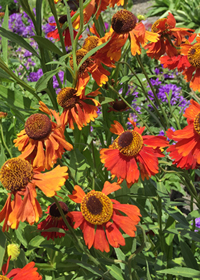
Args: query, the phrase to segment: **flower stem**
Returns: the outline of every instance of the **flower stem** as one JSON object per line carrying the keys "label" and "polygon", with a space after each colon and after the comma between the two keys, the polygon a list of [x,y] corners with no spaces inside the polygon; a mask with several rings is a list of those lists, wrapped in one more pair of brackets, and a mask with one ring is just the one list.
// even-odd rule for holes
{"label": "flower stem", "polygon": [[147,124],[144,120],[138,113],[126,100],[126,99],[123,98],[122,95],[118,94],[120,93],[118,92],[108,83],[109,88],[113,91],[118,95],[120,99],[122,99],[127,106],[133,111],[145,126],[150,133],[153,134],[153,133]]}
{"label": "flower stem", "polygon": [[[165,120],[165,123],[164,121],[162,117],[161,116],[161,121],[163,125],[164,129],[169,128],[169,122],[164,110],[161,104],[160,103],[160,102],[154,89],[149,78],[143,65],[139,55],[137,54],[136,53],[136,57],[139,64],[142,70],[142,71],[144,74],[151,89],[155,99],[157,105],[158,105],[162,112],[163,116]],[[166,126],[165,124],[166,121]]]}
{"label": "flower stem", "polygon": [[0,132],[2,143],[8,153],[10,157],[11,158],[12,158],[12,154],[6,143],[6,142],[4,138],[3,127],[2,126],[2,122],[0,119]]}
{"label": "flower stem", "polygon": [[93,263],[98,266],[102,268],[101,269],[105,271],[105,269],[103,269],[99,261],[90,254],[90,253],[83,245],[76,235],[73,229],[70,225],[66,218],[64,213],[58,201],[54,195],[53,199],[56,204],[57,207],[62,217],[64,222],[69,230],[74,240],[74,244],[77,245],[78,243],[78,247],[82,250],[80,251],[84,252]]}

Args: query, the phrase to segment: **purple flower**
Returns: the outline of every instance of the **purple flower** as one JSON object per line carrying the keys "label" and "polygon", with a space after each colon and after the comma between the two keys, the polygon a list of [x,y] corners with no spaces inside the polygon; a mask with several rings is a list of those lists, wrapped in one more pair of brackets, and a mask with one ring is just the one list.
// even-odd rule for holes
{"label": "purple flower", "polygon": [[[198,218],[196,218],[195,221],[195,226],[200,229],[200,217]],[[195,230],[196,232],[200,230]]]}

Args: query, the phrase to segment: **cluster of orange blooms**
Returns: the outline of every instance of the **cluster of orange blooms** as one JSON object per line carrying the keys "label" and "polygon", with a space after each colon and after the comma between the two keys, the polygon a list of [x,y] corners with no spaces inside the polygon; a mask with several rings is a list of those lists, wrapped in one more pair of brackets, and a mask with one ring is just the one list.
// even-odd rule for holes
{"label": "cluster of orange blooms", "polygon": [[[75,123],[80,130],[98,116],[97,111],[100,104],[95,98],[101,91],[96,90],[86,95],[85,91],[88,81],[92,77],[100,87],[108,81],[109,72],[102,65],[114,68],[116,63],[120,59],[123,46],[130,38],[131,52],[133,56],[141,54],[141,47],[145,48],[149,57],[158,59],[169,69],[177,68],[184,76],[194,90],[200,90],[200,38],[196,38],[197,43],[192,44],[196,36],[190,28],[175,28],[176,22],[173,15],[169,13],[168,17],[159,20],[154,23],[151,31],[146,30],[144,24],[138,21],[135,15],[129,11],[121,9],[112,18],[112,25],[109,31],[101,38],[94,26],[90,29],[93,35],[86,38],[81,49],[76,51],[77,66],[90,50],[107,42],[103,47],[85,61],[78,70],[77,82],[75,87],[65,87],[58,93],[57,102],[63,109],[61,115],[54,110],[48,108],[44,103],[40,101],[40,113],[31,115],[26,121],[24,130],[19,133],[14,141],[15,145],[21,153],[19,157],[7,160],[0,171],[0,180],[3,186],[9,191],[7,200],[0,214],[0,222],[4,221],[3,230],[16,229],[20,222],[26,221],[30,224],[37,223],[42,215],[42,211],[37,198],[36,186],[48,197],[55,196],[69,177],[67,167],[57,165],[57,160],[61,159],[64,152],[72,150],[73,146],[65,140],[65,130],[66,126],[73,130]],[[135,236],[136,226],[140,220],[140,211],[136,206],[121,204],[117,201],[109,198],[108,194],[121,188],[119,184],[125,180],[129,188],[139,180],[140,175],[142,180],[147,179],[159,172],[158,158],[164,157],[163,148],[168,147],[167,151],[177,167],[189,169],[197,168],[200,163],[200,105],[191,99],[191,104],[186,110],[184,115],[187,119],[188,125],[182,130],[173,132],[170,128],[166,133],[169,138],[177,142],[171,146],[164,136],[142,135],[146,127],[136,127],[135,123],[131,121],[134,129],[126,130],[116,120],[109,131],[118,136],[109,147],[100,150],[100,157],[103,164],[112,175],[112,179],[117,176],[117,182],[113,183],[105,182],[102,192],[92,190],[86,194],[77,184],[69,198],[80,205],[80,211],[69,212],[65,205],[59,202],[72,227],[82,229],[86,246],[109,252],[109,244],[115,248],[126,244],[120,228],[131,237]],[[84,23],[88,22],[94,14],[97,18],[107,6],[124,5],[123,0],[92,0],[84,10]],[[44,229],[57,226],[62,227],[67,230],[63,223],[59,226],[55,221],[60,221],[60,216],[57,212],[54,218],[40,224],[39,229]],[[47,238],[52,238],[64,235],[60,233],[46,233]],[[73,23],[73,28],[78,29],[80,22],[79,15]],[[57,30],[49,35],[59,40]],[[69,63],[73,71],[73,57],[71,57]],[[66,37],[69,32],[67,28],[62,35]],[[53,217],[51,207],[47,213]],[[52,208],[56,208],[55,203]]]}

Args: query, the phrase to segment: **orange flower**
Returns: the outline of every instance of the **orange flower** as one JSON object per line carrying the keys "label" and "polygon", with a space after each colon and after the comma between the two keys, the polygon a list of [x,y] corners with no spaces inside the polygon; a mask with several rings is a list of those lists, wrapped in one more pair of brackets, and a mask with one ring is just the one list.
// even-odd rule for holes
{"label": "orange flower", "polygon": [[[60,238],[66,235],[64,234],[66,233],[56,232],[52,231],[52,232],[49,231],[45,232],[45,230],[52,228],[60,228],[66,231],[68,231],[68,229],[62,218],[62,217],[57,207],[55,202],[49,206],[46,213],[50,214],[46,217],[46,219],[41,222],[37,225],[38,230],[42,230],[41,235],[48,238],[47,239],[47,240],[51,239],[54,240],[54,238]],[[71,220],[68,216],[68,208],[66,204],[64,202],[60,201],[59,202],[59,203],[70,225],[71,224],[72,226]]]}
{"label": "orange flower", "polygon": [[[114,183],[112,184],[106,181],[103,188],[102,192],[93,190],[86,194],[78,185],[75,186],[72,195],[68,195],[74,202],[82,204],[80,206],[81,211],[77,211],[69,212],[69,215],[75,223],[73,228],[78,228],[78,226],[82,230],[85,242],[89,249],[93,246],[97,250],[109,252],[110,250],[109,244],[113,247],[117,248],[125,245],[125,240],[121,233],[119,229],[121,228],[125,233],[134,238],[136,229],[135,225],[139,224],[140,218],[140,211],[137,206],[124,204],[121,204],[117,201],[109,198],[107,195],[121,188],[118,184]],[[122,215],[121,212],[125,214],[126,215]]]}
{"label": "orange flower", "polygon": [[[128,187],[138,181],[140,174],[142,179],[149,179],[153,175],[157,174],[159,170],[158,167],[158,157],[164,157],[164,156],[159,149],[168,146],[168,142],[164,136],[142,136],[145,127],[139,128],[135,127],[135,123],[129,119],[135,129],[125,131],[119,122],[115,121],[110,130],[113,133],[119,135],[110,146],[106,148],[100,150],[100,157],[102,162],[105,166],[111,173],[113,178],[116,176],[118,179],[117,183],[121,183],[125,179]],[[140,173],[138,169],[137,163],[139,163]]]}
{"label": "orange flower", "polygon": [[[123,6],[124,4],[124,0],[91,0],[89,4],[87,5],[83,11],[84,23],[84,24],[88,23],[92,16],[95,15],[97,20],[101,12],[106,10],[108,6],[109,6],[113,8],[116,3],[119,6]],[[78,17],[74,20],[73,25],[73,26],[75,29],[79,29],[80,25],[80,15],[78,15]]]}
{"label": "orange flower", "polygon": [[9,265],[10,258],[9,258],[6,264],[3,265],[2,270],[3,276],[0,275],[0,279],[3,280],[11,280],[9,279],[16,280],[27,280],[27,278],[30,280],[42,280],[42,276],[37,272],[37,268],[35,266],[34,268],[35,264],[34,262],[31,262],[26,265],[22,268],[18,268],[12,269],[5,277],[5,275],[7,272]]}
{"label": "orange flower", "polygon": [[167,132],[167,137],[175,141],[176,141],[175,145],[171,145],[167,150],[170,154],[170,157],[174,160],[173,163],[177,165],[177,167],[188,169],[194,169],[199,167],[200,163],[200,106],[195,100],[190,100],[190,106],[185,110],[185,114],[183,116],[187,118],[188,125],[181,130],[174,131],[174,133],[170,128]]}
{"label": "orange flower", "polygon": [[141,22],[137,23],[137,17],[129,11],[125,10],[121,10],[114,14],[112,21],[112,26],[109,32],[105,34],[105,36],[101,38],[101,43],[105,43],[105,42],[109,41],[103,48],[99,50],[99,56],[105,57],[109,57],[109,59],[116,61],[120,60],[121,54],[121,50],[130,35],[131,43],[131,51],[132,55],[141,54],[141,46],[139,45],[145,46],[148,41],[155,42],[159,39],[159,35],[155,33],[145,30],[145,25]]}
{"label": "orange flower", "polygon": [[[102,63],[101,59],[99,57],[97,58],[94,56],[87,58],[84,62],[80,67],[78,71],[78,77],[79,81],[83,84],[86,84],[85,80],[89,81],[89,76],[88,72],[90,73],[98,85],[101,86],[107,82],[108,81],[108,77],[106,77],[110,75],[110,72],[105,69],[102,65],[101,63]],[[77,65],[79,65],[81,61],[88,52],[89,51],[84,48],[83,48],[76,51],[76,59]],[[73,58],[71,55],[70,60],[70,66],[73,70]],[[113,67],[113,65],[108,65],[111,67]]]}
{"label": "orange flower", "polygon": [[[99,102],[96,100],[88,96],[95,96],[101,93],[98,90],[94,91],[85,96],[85,89],[81,89],[77,90],[73,88],[69,87],[68,87],[61,89],[57,96],[57,101],[60,106],[63,107],[63,112],[61,115],[62,123],[65,125],[69,124],[69,128],[74,129],[74,123],[76,123],[80,131],[84,125],[85,126],[92,121],[97,117],[98,117],[97,110],[98,110],[97,106],[100,106]],[[91,103],[95,105],[93,105],[89,104]]]}
{"label": "orange flower", "polygon": [[[17,135],[17,139],[14,140],[15,146],[23,153],[18,157],[30,160],[34,168],[40,168],[40,170],[51,169],[56,162],[58,158],[61,158],[63,153],[65,149],[69,151],[74,147],[65,140],[64,131],[65,127],[61,123],[61,119],[56,111],[49,109],[44,103],[40,101],[40,110],[51,116],[51,121],[47,115],[37,113],[32,115],[26,120],[25,124],[25,128]],[[56,123],[52,121],[52,116],[54,116]]]}
{"label": "orange flower", "polygon": [[[163,66],[164,68],[168,68],[168,69],[172,70],[176,68],[177,68],[178,71],[181,72],[187,68],[191,66],[189,61],[188,60],[187,56],[181,54],[181,46],[184,46],[184,44],[188,44],[192,42],[195,38],[197,34],[193,34],[183,43],[182,41],[180,45],[174,44],[178,47],[177,52],[177,54],[176,55],[171,57],[167,55],[162,56],[159,60]],[[184,37],[183,40],[184,42]]]}
{"label": "orange flower", "polygon": [[185,44],[181,45],[181,54],[187,57],[188,63],[183,71],[184,78],[185,78],[187,82],[190,82],[190,86],[195,92],[196,90],[200,91],[200,37],[197,37],[196,39],[197,43],[193,44]]}
{"label": "orange flower", "polygon": [[42,215],[42,211],[39,203],[36,198],[37,194],[36,189],[36,185],[46,196],[51,197],[56,195],[56,191],[59,191],[67,178],[68,178],[67,167],[62,167],[58,166],[52,170],[47,173],[42,173],[37,170],[39,169],[34,169],[31,164],[27,161],[18,157],[7,160],[2,167],[0,171],[0,180],[4,188],[11,192],[9,192],[7,200],[3,208],[0,213],[0,223],[5,219],[3,227],[3,231],[7,231],[10,227],[13,229],[17,229],[20,221],[27,221],[31,225],[38,221]]}
{"label": "orange flower", "polygon": [[185,36],[190,36],[191,34],[192,33],[188,31],[194,31],[194,30],[186,28],[175,28],[176,22],[175,18],[174,17],[170,12],[167,17],[167,18],[158,19],[152,26],[151,30],[156,34],[160,34],[160,39],[159,41],[150,43],[145,46],[145,49],[148,49],[147,54],[148,56],[152,58],[158,59],[165,53],[170,57],[178,55],[178,51],[172,43],[172,42],[176,42],[177,45],[180,45]]}
{"label": "orange flower", "polygon": [[[72,42],[71,44],[71,39],[70,34],[68,26],[63,32],[65,46],[71,46]],[[47,36],[49,38],[53,38],[59,41],[60,41],[60,37],[59,34],[58,29],[55,29],[55,30],[48,33]],[[67,23],[67,17],[68,16],[64,15],[60,17],[59,20],[60,27],[62,28],[63,25],[66,21]],[[75,38],[78,32],[74,30],[73,29],[74,37]],[[49,23],[49,25],[56,26],[56,23]],[[75,15],[74,14],[73,10],[71,13],[71,16]],[[79,39],[83,37],[81,36],[80,36]]]}

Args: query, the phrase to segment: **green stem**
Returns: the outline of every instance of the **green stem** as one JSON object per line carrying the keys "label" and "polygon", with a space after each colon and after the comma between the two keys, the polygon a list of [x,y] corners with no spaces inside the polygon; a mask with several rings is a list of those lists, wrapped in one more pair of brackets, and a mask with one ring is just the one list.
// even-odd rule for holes
{"label": "green stem", "polygon": [[[153,102],[149,97],[148,92],[147,94],[146,90],[143,85],[141,81],[138,77],[136,73],[132,70],[131,66],[126,62],[119,62],[117,63],[125,64],[127,65],[131,72],[136,78],[140,85],[142,89],[144,94],[148,101],[151,105],[153,108],[157,113],[160,118],[161,120],[162,118],[162,117],[160,113],[157,108]],[[158,122],[158,119],[153,116],[156,121]],[[159,124],[160,125],[161,125],[160,121]]]}
{"label": "green stem", "polygon": [[56,8],[55,7],[54,0],[47,0],[49,1],[49,5],[51,9],[52,14],[53,14],[56,21],[56,23],[59,35],[62,48],[64,54],[66,54],[66,51],[63,37],[63,33],[61,29],[57,14]]}
{"label": "green stem", "polygon": [[4,138],[3,127],[2,126],[2,122],[0,119],[0,133],[3,146],[4,146],[8,153],[10,157],[11,158],[12,158],[12,154],[6,143],[5,139]]}
{"label": "green stem", "polygon": [[133,111],[145,126],[150,133],[153,134],[153,133],[147,124],[143,119],[133,107],[122,97],[123,96],[118,93],[120,92],[118,92],[108,83],[107,83],[110,89],[116,93],[119,97],[119,98],[123,100],[126,105]]}
{"label": "green stem", "polygon": [[101,266],[100,262],[91,255],[89,251],[85,248],[76,235],[74,231],[67,220],[63,211],[58,201],[55,196],[53,197],[52,197],[55,202],[58,209],[62,217],[64,222],[69,230],[69,231],[71,234],[74,240],[74,244],[79,246],[78,247],[82,250],[80,251],[84,252],[93,263],[98,266],[103,270],[105,271],[105,269],[102,269],[102,266]]}
{"label": "green stem", "polygon": [[[160,102],[155,91],[147,74],[145,68],[144,68],[141,60],[139,55],[137,54],[136,53],[136,58],[142,70],[142,71],[144,74],[151,89],[155,99],[156,103],[159,107],[161,110],[164,117],[164,119],[163,119],[161,115],[159,116],[161,117],[160,120],[163,125],[164,129],[169,128],[169,122],[164,110],[161,104],[160,103]],[[165,124],[166,121],[166,126]],[[164,120],[165,119],[165,122]]]}

